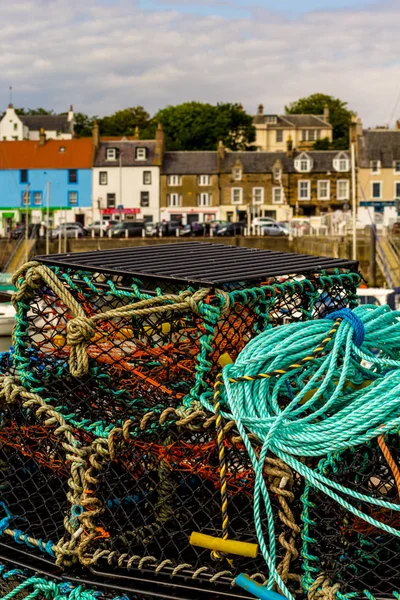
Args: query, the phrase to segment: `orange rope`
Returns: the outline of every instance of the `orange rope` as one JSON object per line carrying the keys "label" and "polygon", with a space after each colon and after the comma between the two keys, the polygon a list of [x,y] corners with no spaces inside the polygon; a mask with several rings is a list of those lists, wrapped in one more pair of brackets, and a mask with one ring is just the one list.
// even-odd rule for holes
{"label": "orange rope", "polygon": [[400,471],[384,439],[383,435],[378,436],[378,443],[381,450],[391,470],[394,477],[396,483],[399,496],[400,498]]}

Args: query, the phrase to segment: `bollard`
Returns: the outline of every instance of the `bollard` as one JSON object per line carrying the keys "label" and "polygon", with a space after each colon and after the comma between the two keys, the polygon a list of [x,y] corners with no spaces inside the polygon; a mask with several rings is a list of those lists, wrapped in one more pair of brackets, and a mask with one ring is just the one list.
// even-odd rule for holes
{"label": "bollard", "polygon": [[142,230],[142,238],[145,238],[146,236],[146,231],[144,227]]}
{"label": "bollard", "polygon": [[125,239],[129,238],[128,237],[128,229],[125,229]]}
{"label": "bollard", "polygon": [[179,229],[177,226],[176,231],[176,237],[179,237],[180,234]]}
{"label": "bollard", "polygon": [[95,236],[95,231],[93,228],[91,231],[91,237],[94,238]]}
{"label": "bollard", "polygon": [[78,229],[76,229],[75,234],[75,238],[78,239]]}

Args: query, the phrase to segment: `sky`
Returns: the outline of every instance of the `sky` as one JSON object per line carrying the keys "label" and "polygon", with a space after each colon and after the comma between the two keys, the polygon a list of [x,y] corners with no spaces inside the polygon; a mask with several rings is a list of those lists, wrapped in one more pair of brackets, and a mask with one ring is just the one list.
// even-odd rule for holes
{"label": "sky", "polygon": [[239,102],[253,115],[261,102],[267,113],[283,113],[285,104],[312,93],[326,93],[344,100],[359,115],[366,126],[383,125],[400,117],[400,0],[165,0],[0,0],[0,112],[10,101],[9,87],[12,86],[12,100],[16,107],[46,107],[63,113],[72,103],[76,111],[101,116],[129,106],[143,105],[151,115],[164,106],[194,100],[204,102]]}

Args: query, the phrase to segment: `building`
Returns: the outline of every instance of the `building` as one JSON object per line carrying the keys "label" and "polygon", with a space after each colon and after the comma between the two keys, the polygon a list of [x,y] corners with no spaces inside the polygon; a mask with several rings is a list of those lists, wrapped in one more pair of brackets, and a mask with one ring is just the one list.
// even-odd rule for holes
{"label": "building", "polygon": [[264,108],[261,104],[258,109],[258,113],[253,119],[253,124],[256,130],[256,139],[255,144],[258,151],[269,152],[274,152],[285,151],[288,141],[292,142],[293,148],[300,150],[312,149],[314,143],[318,140],[326,138],[331,142],[333,129],[329,121],[329,108],[325,106],[324,115],[310,115],[306,114],[296,115],[286,115],[264,114]]}
{"label": "building", "polygon": [[74,116],[73,107],[71,106],[69,112],[62,115],[18,115],[15,110],[12,104],[9,104],[0,122],[0,141],[40,140],[40,131],[44,130],[47,139],[61,139],[63,140],[72,139],[74,132]]}
{"label": "building", "polygon": [[160,197],[161,220],[179,220],[185,225],[196,221],[203,222],[210,220],[220,219],[220,197],[217,152],[213,151],[183,151],[179,152],[165,152],[161,176]]}
{"label": "building", "polygon": [[286,193],[289,204],[293,208],[294,216],[318,216],[336,211],[342,211],[347,212],[351,207],[351,162],[350,153],[345,151],[319,151],[295,152],[287,151],[286,158],[290,160],[285,163],[287,175],[287,188]]}
{"label": "building", "polygon": [[87,138],[68,140],[47,140],[42,131],[40,141],[0,141],[0,228],[4,234],[18,222],[24,221],[28,212],[29,222],[36,223],[46,222],[47,210],[49,211],[50,224],[54,226],[65,220],[69,222],[79,221],[83,224],[90,219],[92,212],[92,175],[91,171],[93,151],[92,138]]}
{"label": "building", "polygon": [[235,221],[244,221],[251,220],[256,217],[270,217],[279,221],[285,221],[291,219],[292,211],[288,203],[287,191],[288,187],[288,167],[290,162],[285,153],[261,152],[233,152],[225,151],[221,145],[218,150],[220,178],[221,200],[220,214],[222,220]]}
{"label": "building", "polygon": [[136,220],[143,220],[147,222],[158,222],[160,218],[160,168],[164,157],[165,137],[162,125],[158,126],[155,140],[143,140],[122,138],[110,139],[100,139],[98,127],[96,123],[93,133],[94,152],[93,173],[93,203],[95,219]]}
{"label": "building", "polygon": [[400,123],[396,123],[395,129],[382,128],[363,130],[360,120],[352,124],[351,133],[351,139],[355,143],[358,168],[358,221],[361,226],[373,224],[389,226],[400,216]]}

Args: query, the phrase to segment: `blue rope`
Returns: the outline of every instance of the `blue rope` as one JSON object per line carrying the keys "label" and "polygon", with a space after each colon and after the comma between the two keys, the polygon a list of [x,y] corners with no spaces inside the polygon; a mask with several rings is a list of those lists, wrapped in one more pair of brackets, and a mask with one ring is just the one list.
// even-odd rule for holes
{"label": "blue rope", "polygon": [[359,349],[363,343],[365,336],[365,329],[362,321],[353,311],[348,308],[343,308],[333,312],[325,316],[325,319],[331,320],[335,320],[340,318],[348,322],[352,326],[354,330],[353,337],[353,342]]}

